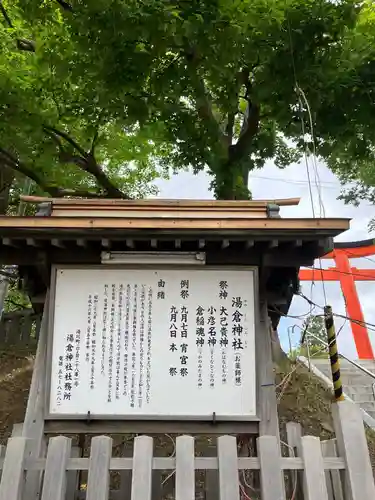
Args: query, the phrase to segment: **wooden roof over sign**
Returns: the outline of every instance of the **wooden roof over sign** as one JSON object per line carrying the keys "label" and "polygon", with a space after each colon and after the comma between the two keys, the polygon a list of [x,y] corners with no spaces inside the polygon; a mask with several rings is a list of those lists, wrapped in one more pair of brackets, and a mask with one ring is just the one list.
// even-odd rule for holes
{"label": "wooden roof over sign", "polygon": [[[299,255],[312,259],[324,255],[333,237],[350,228],[348,219],[281,218],[279,212],[280,206],[298,205],[300,199],[247,201],[179,200],[159,200],[55,199],[35,197],[23,197],[24,201],[38,204],[37,215],[24,217],[10,216],[0,217],[0,263],[20,264],[20,260],[29,260],[35,251],[48,253],[50,260],[60,262],[59,249],[67,248],[73,252],[75,260],[81,254],[90,260],[89,255],[99,255],[100,250],[184,250],[209,249],[214,252],[220,249],[238,255],[244,252],[262,253],[265,260],[268,254],[283,253],[297,247]],[[7,249],[13,248],[13,253],[6,258]],[[23,258],[18,257],[24,252]]]}
{"label": "wooden roof over sign", "polygon": [[[333,237],[349,229],[349,220],[341,218],[320,219],[304,218],[280,218],[280,206],[298,206],[299,199],[281,200],[233,201],[193,200],[88,200],[24,197],[24,201],[37,204],[36,216],[0,216],[0,264],[17,264],[35,308],[48,287],[51,264],[100,265],[102,252],[115,251],[127,252],[150,251],[155,252],[174,251],[205,252],[207,265],[233,265],[256,266],[260,271],[260,283],[270,306],[287,311],[292,297],[298,288],[298,272],[300,267],[311,265],[316,258],[324,255],[333,248]],[[280,315],[274,312],[272,316],[275,326]]]}

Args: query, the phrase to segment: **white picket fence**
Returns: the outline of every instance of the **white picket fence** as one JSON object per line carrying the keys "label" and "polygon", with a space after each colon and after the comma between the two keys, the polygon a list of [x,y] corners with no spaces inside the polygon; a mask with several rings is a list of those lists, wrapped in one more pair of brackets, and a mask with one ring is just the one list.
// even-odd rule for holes
{"label": "white picket fence", "polygon": [[[154,439],[148,436],[139,436],[134,439],[133,457],[127,458],[112,457],[113,443],[112,438],[107,436],[94,437],[91,441],[90,458],[75,458],[71,438],[61,436],[50,438],[46,457],[30,456],[30,440],[22,437],[10,437],[6,448],[1,448],[1,465],[0,500],[130,500],[153,500],[157,498],[155,491],[159,491],[159,499],[163,497],[159,484],[155,485],[155,478],[160,481],[160,472],[171,474],[175,485],[173,495],[176,500],[195,500],[197,493],[196,471],[216,472],[217,480],[217,494],[209,496],[221,500],[238,500],[244,497],[240,486],[244,471],[256,471],[259,476],[259,493],[249,493],[248,498],[266,500],[286,500],[285,479],[292,477],[295,485],[293,497],[305,500],[369,500],[375,498],[375,486],[360,413],[354,405],[344,402],[337,412],[342,425],[337,431],[337,441],[322,442],[316,437],[309,436],[301,437],[299,424],[287,424],[289,456],[282,456],[277,438],[273,436],[262,436],[257,439],[257,457],[238,456],[237,437],[225,435],[217,438],[217,456],[211,457],[195,456],[195,438],[191,436],[177,436],[174,457],[153,457]],[[111,490],[111,475],[114,471],[128,480],[129,492],[124,491],[124,484],[117,490]],[[30,475],[40,480],[40,494],[31,498],[25,480]],[[336,457],[336,443],[341,456]]]}

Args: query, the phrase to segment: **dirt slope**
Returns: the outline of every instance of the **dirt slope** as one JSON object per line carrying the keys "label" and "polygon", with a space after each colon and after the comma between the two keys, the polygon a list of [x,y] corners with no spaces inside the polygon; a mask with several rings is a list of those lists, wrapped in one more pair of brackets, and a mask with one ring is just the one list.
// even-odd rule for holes
{"label": "dirt slope", "polygon": [[[332,396],[330,392],[322,386],[318,379],[312,377],[305,368],[287,363],[283,369],[279,368],[276,371],[277,391],[279,402],[279,408],[280,426],[283,434],[284,424],[289,421],[295,421],[301,423],[305,434],[315,435],[325,439],[333,438],[333,426],[331,416],[331,408]],[[24,352],[24,354],[0,351],[0,443],[5,444],[12,431],[13,424],[23,421],[31,378],[33,357]],[[368,440],[370,452],[375,471],[375,433],[368,430]]]}

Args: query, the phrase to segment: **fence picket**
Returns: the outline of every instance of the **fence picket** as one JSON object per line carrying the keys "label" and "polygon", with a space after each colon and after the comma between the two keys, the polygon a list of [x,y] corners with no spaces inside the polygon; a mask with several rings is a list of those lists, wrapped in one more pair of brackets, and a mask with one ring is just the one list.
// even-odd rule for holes
{"label": "fence picket", "polygon": [[66,468],[67,462],[71,452],[71,439],[63,436],[59,436],[50,439],[48,448],[42,494],[42,500],[65,500],[67,477]]}
{"label": "fence picket", "polygon": [[195,455],[194,438],[191,436],[181,436],[176,438],[176,494],[175,496],[176,500],[195,500],[195,478],[194,459]]}
{"label": "fence picket", "polygon": [[[79,475],[78,471],[67,471],[67,480],[65,500],[75,500],[76,492],[78,488],[78,483]],[[81,448],[77,446],[71,447],[71,457],[76,458],[80,457]]]}
{"label": "fence picket", "polygon": [[153,438],[146,436],[137,436],[134,441],[133,468],[132,478],[131,499],[134,500],[151,500],[152,467],[153,455]]}
{"label": "fence picket", "polygon": [[304,463],[304,492],[305,496],[304,500],[328,500],[328,494],[326,484],[323,459],[320,442],[319,438],[311,436],[306,436],[301,439],[301,446],[302,456]]}
{"label": "fence picket", "polygon": [[[340,471],[336,470],[329,470],[325,472],[329,500],[344,500],[343,493],[341,476]],[[337,452],[336,439],[332,439],[330,440],[322,441],[321,445],[323,457],[337,457]]]}
{"label": "fence picket", "polygon": [[217,441],[219,468],[219,482],[220,500],[239,500],[239,481],[238,466],[237,447],[236,438],[233,436],[219,436]]}
{"label": "fence picket", "polygon": [[[290,448],[288,448],[288,455],[291,457],[301,457],[301,448],[302,428],[301,424],[294,422],[288,422],[286,425],[287,437],[287,441]],[[303,500],[303,475],[302,471],[291,471],[289,475],[293,491],[291,493],[293,496],[294,500]]]}
{"label": "fence picket", "polygon": [[26,448],[28,441],[27,439],[20,437],[17,437],[8,439],[8,442],[5,456],[1,481],[0,488],[0,500],[20,500],[23,492],[24,480],[25,476],[24,471],[24,463]]}
{"label": "fence picket", "polygon": [[108,500],[109,494],[109,468],[112,451],[112,438],[104,436],[100,436],[92,438],[88,476],[86,500]]}
{"label": "fence picket", "polygon": [[361,413],[359,407],[352,402],[346,400],[332,404],[332,411],[334,419],[338,449],[340,454],[345,459],[347,467],[346,478],[346,496],[352,500],[359,500],[375,498],[375,487],[364,427]]}
{"label": "fence picket", "polygon": [[285,500],[285,493],[284,478],[281,469],[281,458],[277,438],[274,436],[262,436],[257,439],[257,445],[260,463],[261,488],[262,496],[262,500]]}

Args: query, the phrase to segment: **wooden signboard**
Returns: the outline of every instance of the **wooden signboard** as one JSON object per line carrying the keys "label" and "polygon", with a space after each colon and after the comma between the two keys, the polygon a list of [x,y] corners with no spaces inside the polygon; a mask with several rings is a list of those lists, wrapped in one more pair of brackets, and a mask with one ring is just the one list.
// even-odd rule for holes
{"label": "wooden signboard", "polygon": [[54,299],[51,305],[51,333],[49,351],[50,365],[48,371],[49,386],[47,411],[49,419],[96,419],[210,420],[214,417],[219,420],[252,420],[256,415],[255,317],[255,270],[250,268],[160,268],[117,268],[103,266],[79,268],[54,268]]}

